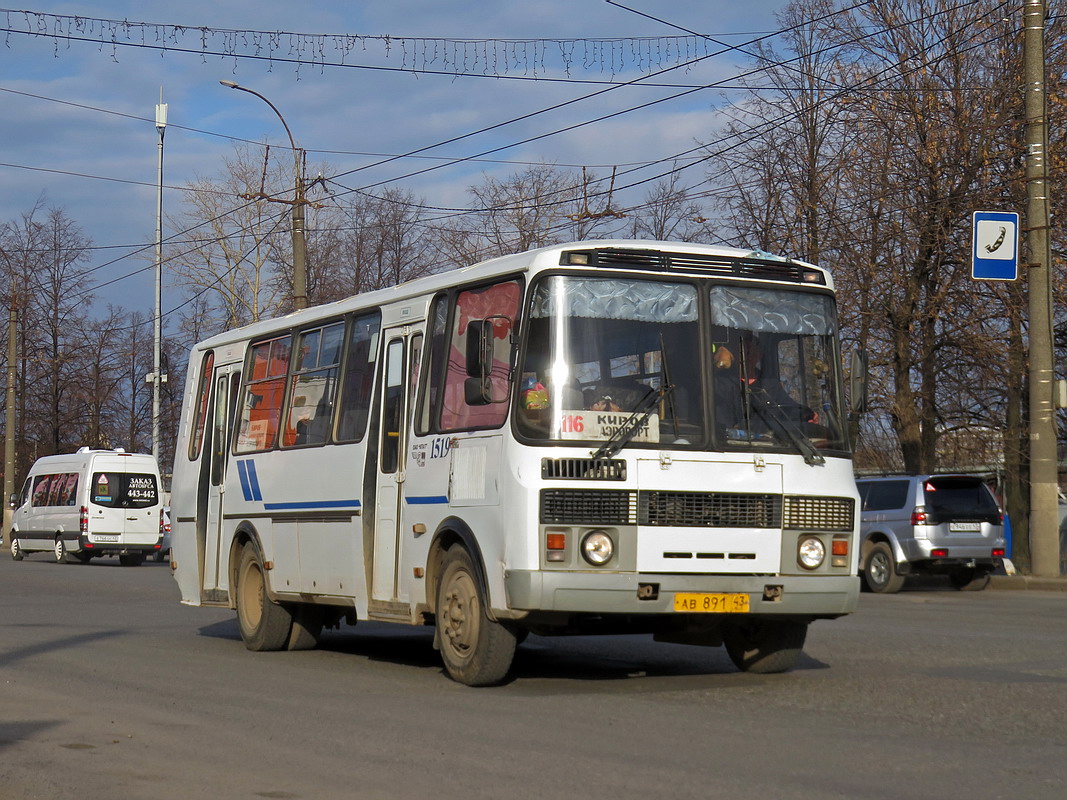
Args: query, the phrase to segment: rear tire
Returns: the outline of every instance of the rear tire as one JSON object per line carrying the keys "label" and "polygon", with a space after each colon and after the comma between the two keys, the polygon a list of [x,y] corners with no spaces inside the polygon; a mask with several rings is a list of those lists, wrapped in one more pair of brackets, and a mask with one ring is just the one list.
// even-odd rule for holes
{"label": "rear tire", "polygon": [[254,651],[278,651],[287,647],[293,623],[292,613],[285,607],[271,600],[267,591],[267,579],[260,554],[254,545],[246,544],[239,553],[235,596],[240,633],[247,649]]}
{"label": "rear tire", "polygon": [[318,645],[320,635],[324,625],[324,610],[320,607],[310,604],[299,604],[292,607],[292,626],[287,644],[287,649],[293,651],[314,649]]}
{"label": "rear tire", "polygon": [[122,566],[140,566],[144,560],[144,555],[141,553],[131,553],[127,554],[119,554],[119,561]]}
{"label": "rear tire", "polygon": [[906,576],[897,573],[892,550],[889,544],[885,542],[877,542],[871,548],[868,554],[864,568],[864,583],[871,592],[878,593],[895,593],[901,590]]}
{"label": "rear tire", "polygon": [[10,548],[11,556],[14,561],[22,561],[24,558],[24,553],[22,549],[18,538],[12,534]]}
{"label": "rear tire", "polygon": [[465,549],[457,545],[445,553],[444,567],[437,591],[436,610],[437,640],[445,668],[453,679],[469,686],[483,686],[497,684],[505,678],[510,668],[516,648],[516,634],[487,616],[485,599],[482,594],[471,558]]}
{"label": "rear tire", "polygon": [[54,551],[54,558],[56,562],[61,564],[66,562],[67,549],[64,541],[61,536],[57,536],[55,540]]}
{"label": "rear tire", "polygon": [[763,674],[779,673],[793,668],[799,660],[806,637],[808,623],[789,620],[780,621],[763,619],[729,624],[723,628],[723,639],[728,655],[737,668],[742,671]]}

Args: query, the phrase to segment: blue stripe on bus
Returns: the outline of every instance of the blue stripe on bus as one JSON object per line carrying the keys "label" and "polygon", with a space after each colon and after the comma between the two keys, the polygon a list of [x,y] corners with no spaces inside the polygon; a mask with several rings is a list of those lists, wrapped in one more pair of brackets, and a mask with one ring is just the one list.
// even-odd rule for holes
{"label": "blue stripe on bus", "polygon": [[238,460],[237,465],[238,471],[243,497],[245,501],[251,501],[252,497],[246,470],[246,461]]}
{"label": "blue stripe on bus", "polygon": [[350,500],[322,501],[289,502],[281,503],[264,503],[265,510],[304,510],[327,509],[343,508],[347,507],[360,508],[361,504],[359,500]]}
{"label": "blue stripe on bus", "polygon": [[408,504],[446,504],[449,502],[447,496],[421,496],[417,497],[409,496],[405,498]]}
{"label": "blue stripe on bus", "polygon": [[251,491],[251,499],[257,502],[263,501],[253,458],[246,461],[248,477]]}

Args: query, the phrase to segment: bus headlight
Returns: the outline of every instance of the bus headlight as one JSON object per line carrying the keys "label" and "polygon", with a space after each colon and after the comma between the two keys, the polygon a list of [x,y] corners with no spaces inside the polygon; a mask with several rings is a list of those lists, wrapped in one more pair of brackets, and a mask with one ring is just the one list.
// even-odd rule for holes
{"label": "bus headlight", "polygon": [[610,536],[603,531],[595,530],[586,535],[581,541],[581,552],[584,559],[590,564],[596,566],[601,566],[610,561],[614,553],[614,544]]}
{"label": "bus headlight", "polygon": [[798,562],[802,568],[812,570],[818,568],[824,561],[826,554],[826,550],[824,545],[820,539],[811,535],[800,540],[798,547]]}

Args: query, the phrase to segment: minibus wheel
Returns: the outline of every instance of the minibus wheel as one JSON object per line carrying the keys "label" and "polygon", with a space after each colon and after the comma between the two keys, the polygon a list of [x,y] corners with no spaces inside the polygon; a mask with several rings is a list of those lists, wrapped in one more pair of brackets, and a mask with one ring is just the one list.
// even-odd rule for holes
{"label": "minibus wheel", "polygon": [[55,540],[54,552],[54,556],[56,563],[65,563],[66,559],[67,551],[65,543],[62,538],[62,536],[57,536]]}
{"label": "minibus wheel", "polygon": [[515,633],[487,616],[485,605],[470,556],[462,546],[456,545],[445,553],[444,569],[439,583],[435,609],[438,641],[443,662],[449,675],[458,682],[471,686],[484,686],[498,683],[504,679],[512,663],[516,646]]}
{"label": "minibus wheel", "polygon": [[789,620],[759,619],[724,625],[723,639],[728,655],[737,668],[743,671],[764,674],[783,672],[793,668],[799,659],[806,637],[808,623]]}
{"label": "minibus wheel", "polygon": [[240,632],[247,649],[254,651],[274,651],[286,648],[292,626],[292,614],[287,608],[271,600],[267,592],[267,581],[260,554],[254,545],[246,544],[240,551],[237,573],[236,592],[236,604]]}
{"label": "minibus wheel", "polygon": [[12,559],[16,561],[21,561],[24,557],[24,553],[22,549],[18,538],[13,535],[11,536],[10,550]]}

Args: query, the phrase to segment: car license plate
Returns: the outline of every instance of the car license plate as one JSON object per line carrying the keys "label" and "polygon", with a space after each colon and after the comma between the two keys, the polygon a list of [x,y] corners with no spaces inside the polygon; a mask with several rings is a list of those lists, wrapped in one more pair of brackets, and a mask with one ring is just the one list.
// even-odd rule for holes
{"label": "car license plate", "polygon": [[704,613],[749,613],[749,595],[742,593],[675,593],[674,598],[674,611],[679,612]]}
{"label": "car license plate", "polygon": [[981,522],[951,522],[949,526],[950,532],[979,532],[981,529]]}
{"label": "car license plate", "polygon": [[99,542],[118,542],[118,535],[98,534],[93,537],[94,541]]}

